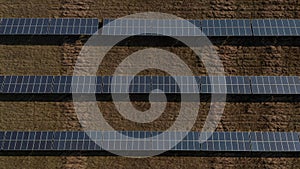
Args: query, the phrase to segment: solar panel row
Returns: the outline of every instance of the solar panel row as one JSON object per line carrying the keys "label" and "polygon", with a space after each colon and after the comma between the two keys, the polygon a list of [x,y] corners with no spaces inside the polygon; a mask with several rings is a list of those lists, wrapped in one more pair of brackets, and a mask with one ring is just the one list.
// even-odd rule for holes
{"label": "solar panel row", "polygon": [[300,19],[256,19],[252,20],[242,19],[233,19],[211,20],[188,20],[190,21],[183,20],[167,19],[163,20],[147,19],[134,19],[127,18],[123,19],[104,19],[103,24],[102,35],[154,35],[177,36],[203,36],[202,32],[207,36],[300,36]]}
{"label": "solar panel row", "polygon": [[60,18],[56,19],[42,18],[2,18],[0,24],[0,35],[57,35],[91,35],[98,31],[98,19],[90,18]]}
{"label": "solar panel row", "polygon": [[[296,19],[256,19],[252,20],[242,19],[202,20],[194,20],[166,19],[104,19],[103,24],[102,35],[155,35],[178,36],[203,36],[202,32],[208,36],[300,36],[300,20]],[[13,18],[1,18],[0,23],[0,35],[78,35],[91,35],[98,31],[98,19],[90,18]]]}
{"label": "solar panel row", "polygon": [[173,77],[169,76],[117,76],[113,78],[112,76],[33,76],[0,76],[0,93],[80,93],[148,93],[152,92],[157,93],[214,93],[221,93],[236,94],[300,94],[300,79],[296,76],[225,76],[214,76],[210,77],[206,76],[177,76]]}
{"label": "solar panel row", "polygon": [[104,150],[112,150],[116,151],[120,150],[133,151],[157,151],[161,150],[192,151],[243,151],[266,152],[300,152],[300,147],[299,137],[296,133],[290,132],[215,132],[211,133],[203,132],[164,132],[146,131],[121,131],[117,132],[105,131],[87,131],[86,133],[83,131],[39,131],[35,132],[21,131],[2,131],[0,134],[0,145],[2,151],[14,151],[25,150],[29,151],[50,150]]}

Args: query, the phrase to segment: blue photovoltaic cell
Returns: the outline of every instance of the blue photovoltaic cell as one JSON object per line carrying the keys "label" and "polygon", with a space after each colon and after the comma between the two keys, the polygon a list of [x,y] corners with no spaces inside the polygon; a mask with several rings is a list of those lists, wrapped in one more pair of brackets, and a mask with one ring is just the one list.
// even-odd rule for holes
{"label": "blue photovoltaic cell", "polygon": [[131,19],[117,19],[116,20],[110,19],[104,19],[103,24],[102,35],[149,35],[158,36],[162,35],[169,36],[201,36],[200,25],[201,25],[200,20],[192,20],[188,21],[184,20],[166,19]]}
{"label": "blue photovoltaic cell", "polygon": [[300,20],[290,19],[254,19],[256,20],[252,20],[253,34],[255,36],[299,36],[300,34]]}
{"label": "blue photovoltaic cell", "polygon": [[231,20],[225,19],[227,20],[202,20],[201,25],[202,23],[202,29],[203,33],[207,36],[252,36],[251,24],[250,20]]}
{"label": "blue photovoltaic cell", "polygon": [[210,77],[206,76],[202,76],[201,79],[201,93],[225,93],[225,91],[229,94],[251,94],[250,79],[246,76],[225,76],[227,77],[221,76],[212,76]]}
{"label": "blue photovoltaic cell", "polygon": [[200,138],[201,142],[203,142],[201,145],[201,150],[206,151],[250,151],[250,146],[249,133],[247,132],[215,132],[211,133],[207,132],[202,132],[204,133],[200,133]]}
{"label": "blue photovoltaic cell", "polygon": [[285,132],[254,132],[250,134],[251,138],[251,143],[252,151],[300,151],[300,144],[299,139],[297,133]]}
{"label": "blue photovoltaic cell", "polygon": [[299,94],[300,92],[300,84],[299,77],[295,76],[253,76],[251,77],[251,81],[252,93],[255,94]]}

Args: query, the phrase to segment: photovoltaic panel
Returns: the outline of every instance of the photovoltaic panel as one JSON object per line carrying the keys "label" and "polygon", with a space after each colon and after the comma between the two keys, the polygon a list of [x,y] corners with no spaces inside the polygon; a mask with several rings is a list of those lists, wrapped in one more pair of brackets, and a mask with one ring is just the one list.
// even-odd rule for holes
{"label": "photovoltaic panel", "polygon": [[130,81],[126,81],[126,83],[130,85],[129,88],[129,92],[132,93],[150,93],[151,91],[151,76],[136,76],[134,77],[130,77],[133,79]]}
{"label": "photovoltaic panel", "polygon": [[[61,132],[55,132],[55,134],[53,140],[53,150],[101,150],[101,143],[102,135],[100,131],[88,131],[87,130],[88,134],[83,131],[63,131]],[[93,140],[88,136],[90,135],[93,139]]]}
{"label": "photovoltaic panel", "polygon": [[254,19],[256,20],[252,20],[253,34],[255,36],[299,36],[300,34],[300,20],[294,19]]}
{"label": "photovoltaic panel", "polygon": [[2,150],[32,150],[36,151],[41,150],[52,150],[52,145],[53,133],[55,132],[48,132],[44,131],[40,132],[41,131],[33,132],[22,131],[18,132],[9,131],[5,132],[5,136],[4,141],[2,146]]}
{"label": "photovoltaic panel", "polygon": [[98,19],[92,18],[59,18],[55,19],[43,18],[2,18],[0,26],[0,35],[57,35],[91,35],[97,32],[98,28]]}
{"label": "photovoltaic panel", "polygon": [[144,131],[125,131],[117,132],[107,131],[103,131],[102,134],[102,147],[107,150],[116,151],[126,150],[129,151],[139,151],[152,150],[152,148],[151,141],[144,139],[148,136],[145,134],[150,134],[150,132]]}
{"label": "photovoltaic panel", "polygon": [[201,93],[225,93],[225,92],[229,94],[251,94],[251,92],[250,79],[246,76],[210,76],[212,77],[206,76],[202,76],[201,79]]}
{"label": "photovoltaic panel", "polygon": [[[129,89],[130,79],[133,77],[127,76],[114,76],[113,78],[112,76],[111,87],[111,93],[129,93]],[[140,83],[139,86],[141,85]]]}
{"label": "photovoltaic panel", "polygon": [[[133,151],[160,151],[165,150],[188,151],[193,151],[200,150],[200,145],[198,141],[199,138],[197,132],[190,132],[186,133],[182,132],[166,132],[161,136],[162,132],[140,131],[120,131],[119,133],[107,131],[103,131],[102,134],[102,142],[103,148],[107,150],[118,151],[122,150]],[[179,138],[185,138],[182,140]]]}
{"label": "photovoltaic panel", "polygon": [[300,144],[299,139],[297,133],[285,132],[253,132],[250,134],[251,138],[251,143],[252,151],[300,151]]}
{"label": "photovoltaic panel", "polygon": [[[180,89],[175,80],[175,78],[168,76],[152,76],[151,79],[151,88],[154,94],[155,93],[180,93]],[[179,80],[178,77],[177,80]]]}
{"label": "photovoltaic panel", "polygon": [[[172,150],[181,151],[200,151],[199,133],[200,132],[170,132],[171,137],[173,135],[178,137],[178,139],[174,139],[177,141],[185,135],[186,135],[183,140],[178,143],[177,145],[172,148]],[[176,136],[179,134],[181,134],[181,136]]]}
{"label": "photovoltaic panel", "polygon": [[49,25],[50,19],[44,18],[3,18],[1,22],[0,29],[0,34],[11,35],[34,35],[32,34],[40,35],[47,34]]}
{"label": "photovoltaic panel", "polygon": [[5,131],[0,131],[0,150],[3,150],[2,146],[3,148],[3,144],[5,140]]}
{"label": "photovoltaic panel", "polygon": [[202,20],[202,29],[203,33],[207,36],[252,36],[251,24],[250,20],[244,20],[242,19],[238,20],[226,19],[224,20]]}
{"label": "photovoltaic panel", "polygon": [[200,30],[201,20],[192,20],[188,21],[184,20],[168,19],[135,19],[127,18],[125,19],[104,19],[103,24],[102,35],[148,35],[159,36],[163,35],[168,36],[200,36],[202,35]]}
{"label": "photovoltaic panel", "polygon": [[206,151],[250,151],[250,146],[249,133],[247,132],[215,132],[211,133],[207,132],[202,132],[204,133],[200,133],[200,138],[201,142],[203,142],[201,145],[201,150]]}
{"label": "photovoltaic panel", "polygon": [[[198,93],[200,92],[200,88],[199,81],[200,81],[199,77],[189,76],[173,76],[175,77],[167,76],[152,76],[151,84],[152,86],[152,90],[154,90],[154,93]],[[157,90],[154,89],[159,89]]]}
{"label": "photovoltaic panel", "polygon": [[112,76],[103,76],[102,79],[102,86],[103,90],[102,88],[102,93],[107,94],[107,93],[111,93],[111,86]]}
{"label": "photovoltaic panel", "polygon": [[175,76],[174,78],[176,81],[178,88],[179,86],[180,91],[177,93],[200,93],[200,78],[196,76]]}
{"label": "photovoltaic panel", "polygon": [[4,81],[5,77],[6,76],[0,76],[0,93],[1,93]]}
{"label": "photovoltaic panel", "polygon": [[56,19],[51,19],[50,23],[49,28],[48,34],[53,35],[91,35],[97,32],[98,30],[98,19],[92,18],[58,18]]}
{"label": "photovoltaic panel", "polygon": [[293,76],[253,76],[251,77],[251,81],[252,93],[255,94],[299,94],[300,92],[300,84],[299,77]]}
{"label": "photovoltaic panel", "polygon": [[3,86],[1,90],[1,93],[51,93],[52,83],[53,76],[5,76],[4,79]]}

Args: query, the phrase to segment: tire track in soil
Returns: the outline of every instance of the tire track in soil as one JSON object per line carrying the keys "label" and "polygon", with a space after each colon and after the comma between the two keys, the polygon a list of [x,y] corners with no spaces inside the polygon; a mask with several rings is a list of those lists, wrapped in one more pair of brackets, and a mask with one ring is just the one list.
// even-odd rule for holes
{"label": "tire track in soil", "polygon": [[[83,37],[75,38],[66,37],[63,46],[63,54],[61,60],[62,67],[61,74],[66,75],[72,75],[77,58],[83,45],[82,40]],[[90,0],[64,0],[61,4],[61,17],[86,17],[88,12],[90,8],[90,4],[94,1]],[[75,112],[72,103],[57,103],[62,106],[63,114],[66,120],[65,125],[65,129],[75,130],[79,130],[80,126]],[[64,162],[63,167],[67,169],[75,168],[78,169],[83,169],[87,168],[87,157],[79,156],[66,156],[63,160]]]}

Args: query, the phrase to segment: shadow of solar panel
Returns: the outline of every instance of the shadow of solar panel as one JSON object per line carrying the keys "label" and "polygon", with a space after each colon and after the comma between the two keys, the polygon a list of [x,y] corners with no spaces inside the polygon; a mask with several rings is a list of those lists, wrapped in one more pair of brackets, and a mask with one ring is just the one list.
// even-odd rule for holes
{"label": "shadow of solar panel", "polygon": [[227,20],[202,20],[201,24],[203,33],[208,36],[252,36],[251,24],[250,20],[241,20],[243,19],[237,20],[229,20],[225,19]]}
{"label": "shadow of solar panel", "polygon": [[248,132],[215,132],[211,133],[207,132],[200,133],[200,134],[201,148],[202,151],[250,151],[250,142],[248,134]]}
{"label": "shadow of solar panel", "polygon": [[299,36],[300,34],[300,20],[288,19],[254,19],[256,20],[252,20],[252,22],[253,32],[254,36]]}
{"label": "shadow of solar panel", "polygon": [[297,133],[285,132],[252,132],[254,133],[250,133],[252,151],[285,151],[283,152],[292,151],[300,151],[300,146],[299,139]]}
{"label": "shadow of solar panel", "polygon": [[184,20],[166,19],[135,19],[127,18],[125,19],[104,19],[103,24],[102,35],[139,35],[162,36],[160,35],[169,36],[201,36],[200,25],[200,20],[192,20],[188,21]]}

